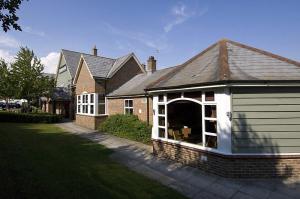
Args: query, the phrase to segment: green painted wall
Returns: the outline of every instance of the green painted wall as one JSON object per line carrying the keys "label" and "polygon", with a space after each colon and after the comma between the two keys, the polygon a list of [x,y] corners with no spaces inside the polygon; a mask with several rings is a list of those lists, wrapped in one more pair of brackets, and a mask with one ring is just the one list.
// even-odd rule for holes
{"label": "green painted wall", "polygon": [[[67,70],[61,73],[59,73],[59,70],[57,75],[56,86],[59,87],[66,87],[71,86],[72,82],[72,78],[70,73],[67,67]],[[61,58],[59,66],[60,67],[66,64],[66,62],[63,55],[62,57],[61,55]]]}
{"label": "green painted wall", "polygon": [[232,108],[233,112],[232,127],[232,153],[291,153],[300,152],[300,88],[293,87],[275,88],[232,88]]}

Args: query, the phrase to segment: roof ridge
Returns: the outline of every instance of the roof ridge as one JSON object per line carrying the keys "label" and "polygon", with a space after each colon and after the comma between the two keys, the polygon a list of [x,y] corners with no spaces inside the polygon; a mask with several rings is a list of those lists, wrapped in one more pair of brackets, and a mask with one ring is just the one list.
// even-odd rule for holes
{"label": "roof ridge", "polygon": [[300,67],[300,62],[287,58],[284,57],[267,51],[250,46],[237,42],[230,40],[226,41],[232,44],[240,47],[243,48],[259,53],[265,55],[279,60],[287,63],[295,65],[299,67]]}
{"label": "roof ridge", "polygon": [[228,40],[227,39],[223,39],[218,42],[219,44],[219,54],[218,59],[219,65],[218,69],[219,73],[219,79],[222,80],[229,80],[230,78],[230,72],[228,60],[228,53],[227,44]]}

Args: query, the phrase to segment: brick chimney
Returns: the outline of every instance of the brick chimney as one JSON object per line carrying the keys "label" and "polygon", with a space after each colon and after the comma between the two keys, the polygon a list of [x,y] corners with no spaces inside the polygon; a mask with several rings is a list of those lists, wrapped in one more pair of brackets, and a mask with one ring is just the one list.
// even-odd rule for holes
{"label": "brick chimney", "polygon": [[155,56],[150,56],[147,62],[147,67],[146,71],[149,73],[152,73],[156,71],[156,61],[154,57]]}
{"label": "brick chimney", "polygon": [[96,44],[92,50],[92,55],[97,56],[97,53],[98,49],[96,48]]}

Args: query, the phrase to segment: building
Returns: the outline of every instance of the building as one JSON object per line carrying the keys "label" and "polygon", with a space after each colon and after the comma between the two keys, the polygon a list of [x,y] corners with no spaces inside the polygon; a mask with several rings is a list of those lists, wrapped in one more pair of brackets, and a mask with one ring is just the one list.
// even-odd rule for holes
{"label": "building", "polygon": [[93,55],[81,54],[78,63],[73,82],[77,103],[76,123],[80,125],[95,129],[108,115],[119,114],[135,114],[142,120],[153,125],[152,136],[154,154],[200,168],[206,171],[227,177],[278,177],[300,176],[300,63],[274,54],[229,40],[221,40],[184,63],[180,65],[156,71],[156,61],[154,57],[149,57],[146,67],[141,64],[133,53],[114,59]]}

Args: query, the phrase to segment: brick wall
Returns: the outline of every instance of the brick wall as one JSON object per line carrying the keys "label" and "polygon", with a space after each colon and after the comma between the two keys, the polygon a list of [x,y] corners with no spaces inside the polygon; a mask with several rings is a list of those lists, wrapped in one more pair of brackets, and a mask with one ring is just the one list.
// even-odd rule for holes
{"label": "brick wall", "polygon": [[88,128],[93,129],[97,129],[100,123],[105,120],[107,116],[94,116],[78,115],[77,113],[76,117],[76,121],[74,122],[78,125]]}
{"label": "brick wall", "polygon": [[135,76],[140,73],[142,73],[142,71],[137,63],[134,58],[130,58],[130,60],[125,64],[120,69],[117,73],[113,75],[113,77],[108,80],[106,90],[107,88],[107,93],[109,93],[118,88],[125,83],[131,79]]}
{"label": "brick wall", "polygon": [[98,93],[104,93],[105,90],[104,86],[104,82],[103,84],[99,83],[96,82],[91,76],[85,63],[84,61],[82,64],[82,66],[77,80],[76,87],[76,95],[82,94],[82,92],[93,93],[97,92]]}
{"label": "brick wall", "polygon": [[153,150],[154,154],[160,157],[166,158],[180,162],[191,166],[196,167],[208,172],[225,177],[236,178],[269,178],[278,177],[282,178],[293,177],[300,177],[300,156],[237,156],[223,155],[209,152],[176,144],[171,143],[158,140],[153,140]]}
{"label": "brick wall", "polygon": [[[133,99],[133,105],[134,115],[136,115],[138,116],[140,120],[147,122],[147,112],[149,115],[149,123],[152,124],[152,99],[148,97],[149,101],[147,106],[147,98],[145,97],[137,97],[135,98],[127,98],[129,99]],[[119,98],[117,99],[108,99],[107,104],[108,102],[108,113],[109,115],[120,114],[124,114],[124,99],[128,99],[126,98]],[[146,110],[148,109],[149,111]]]}

